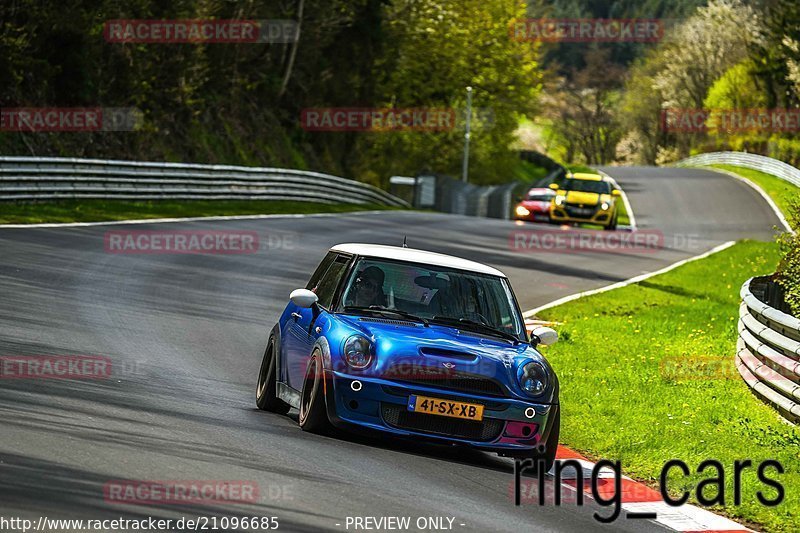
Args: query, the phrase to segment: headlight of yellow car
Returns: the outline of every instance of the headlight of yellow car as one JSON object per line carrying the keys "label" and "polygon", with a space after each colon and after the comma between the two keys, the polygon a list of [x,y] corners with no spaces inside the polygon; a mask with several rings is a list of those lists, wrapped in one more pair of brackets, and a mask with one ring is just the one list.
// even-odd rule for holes
{"label": "headlight of yellow car", "polygon": [[561,196],[557,196],[555,200],[555,204],[558,206],[562,205],[564,202],[565,197]]}
{"label": "headlight of yellow car", "polygon": [[519,216],[527,216],[531,213],[528,209],[521,205],[518,205],[516,209],[516,215]]}
{"label": "headlight of yellow car", "polygon": [[604,210],[608,210],[610,206],[608,202],[603,202],[601,206],[601,209]]}

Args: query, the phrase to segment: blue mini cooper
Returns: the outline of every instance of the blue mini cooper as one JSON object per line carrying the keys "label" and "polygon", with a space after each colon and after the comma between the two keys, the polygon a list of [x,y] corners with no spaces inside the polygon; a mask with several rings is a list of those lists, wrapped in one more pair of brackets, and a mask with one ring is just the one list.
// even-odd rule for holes
{"label": "blue mini cooper", "polygon": [[339,244],[328,251],[305,288],[292,291],[289,303],[269,337],[258,378],[257,407],[284,414],[297,407],[301,429],[321,434],[332,428],[375,430],[402,437],[466,445],[507,456],[544,461],[547,471],[555,460],[560,424],[558,377],[536,347],[556,343],[557,333],[549,328],[535,328],[528,341],[525,325],[507,277],[496,269],[482,264],[432,252],[398,247],[364,244]]}

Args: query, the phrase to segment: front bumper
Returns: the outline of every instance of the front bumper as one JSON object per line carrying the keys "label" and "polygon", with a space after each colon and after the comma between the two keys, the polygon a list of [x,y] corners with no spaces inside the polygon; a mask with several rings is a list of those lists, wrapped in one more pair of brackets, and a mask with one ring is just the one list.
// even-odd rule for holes
{"label": "front bumper", "polygon": [[550,215],[549,211],[531,211],[528,215],[524,216],[519,215],[515,213],[514,218],[515,220],[535,222],[550,222]]}
{"label": "front bumper", "polygon": [[[376,430],[402,437],[409,437],[445,443],[458,443],[489,451],[506,452],[528,450],[547,440],[558,405],[540,404],[515,399],[481,396],[371,377],[364,377],[325,370],[326,404],[329,418],[335,426],[350,429]],[[408,397],[412,394],[485,405],[482,422],[469,421],[441,416],[411,412],[407,410]],[[357,380],[362,385],[359,391],[353,391],[351,383]],[[532,408],[534,412],[532,417],[526,416],[526,411]]]}
{"label": "front bumper", "polygon": [[567,207],[563,206],[551,208],[550,217],[552,222],[577,223],[584,223],[595,224],[605,226],[611,223],[614,213],[612,209],[606,210],[595,209],[592,213],[584,215],[579,215],[569,212]]}

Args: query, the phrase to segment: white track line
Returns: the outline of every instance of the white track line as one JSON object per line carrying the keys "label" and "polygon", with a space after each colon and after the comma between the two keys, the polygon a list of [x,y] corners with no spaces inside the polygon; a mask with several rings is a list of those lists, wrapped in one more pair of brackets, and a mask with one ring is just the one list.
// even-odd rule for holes
{"label": "white track line", "polygon": [[629,220],[629,224],[632,231],[637,231],[637,226],[635,217],[633,209],[629,201],[628,197],[623,188],[619,186],[619,185],[613,177],[606,173],[598,169],[597,172],[609,179],[620,192],[623,203],[627,211]]}
{"label": "white track line", "polygon": [[795,230],[790,226],[784,214],[769,195],[756,183],[745,177],[730,171],[713,167],[682,167],[685,168],[694,168],[713,171],[727,175],[745,183],[758,192],[765,200],[775,213],[786,231],[795,235]]}
{"label": "white track line", "polygon": [[709,250],[702,254],[679,261],[659,270],[652,272],[643,274],[629,279],[596,289],[586,291],[566,296],[523,313],[523,317],[527,319],[542,311],[582,297],[600,293],[627,286],[670,271],[691,262],[708,257],[711,255],[724,250],[734,245],[736,241],[728,241]]}
{"label": "white track line", "polygon": [[114,221],[62,223],[18,224],[0,224],[0,229],[11,228],[55,228],[86,227],[116,225],[127,225],[173,223],[203,221],[255,220],[266,219],[325,217],[347,215],[363,215],[383,213],[392,210],[370,210],[368,211],[360,211],[329,213],[295,214],[275,214],[253,215],[218,216],[175,218],[145,219],[122,220]]}

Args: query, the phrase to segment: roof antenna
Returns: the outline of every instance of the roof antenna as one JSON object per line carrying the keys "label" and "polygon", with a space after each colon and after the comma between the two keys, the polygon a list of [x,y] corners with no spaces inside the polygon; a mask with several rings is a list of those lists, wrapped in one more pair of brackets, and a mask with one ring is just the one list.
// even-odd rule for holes
{"label": "roof antenna", "polygon": [[408,236],[404,235],[403,243],[402,247],[405,248],[407,248],[407,237]]}

